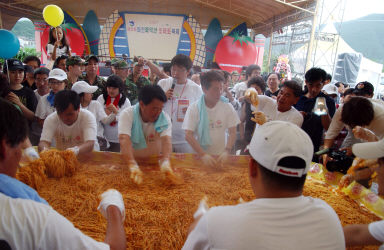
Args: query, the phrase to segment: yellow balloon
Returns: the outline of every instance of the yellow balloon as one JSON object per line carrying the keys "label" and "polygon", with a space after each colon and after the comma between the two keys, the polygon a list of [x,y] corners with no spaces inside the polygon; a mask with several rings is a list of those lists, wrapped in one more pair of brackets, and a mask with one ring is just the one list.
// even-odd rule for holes
{"label": "yellow balloon", "polygon": [[54,27],[61,25],[64,19],[64,14],[61,8],[56,5],[47,5],[43,10],[43,15],[45,22]]}

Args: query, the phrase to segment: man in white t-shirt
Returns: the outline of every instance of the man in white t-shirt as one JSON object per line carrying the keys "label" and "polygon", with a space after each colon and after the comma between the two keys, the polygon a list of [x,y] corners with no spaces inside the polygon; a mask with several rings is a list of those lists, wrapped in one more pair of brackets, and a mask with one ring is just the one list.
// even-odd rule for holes
{"label": "man in white t-shirt", "polygon": [[139,102],[135,105],[127,108],[120,114],[120,119],[118,125],[118,130],[121,152],[124,160],[129,166],[131,173],[131,179],[139,185],[142,181],[142,173],[135,159],[138,158],[147,158],[151,156],[156,155],[160,157],[159,163],[161,171],[165,174],[173,172],[170,163],[170,157],[172,150],[171,137],[172,125],[169,116],[163,110],[163,106],[167,99],[163,90],[158,85],[146,85],[140,90],[138,97]]}
{"label": "man in white t-shirt", "polygon": [[41,68],[36,69],[34,73],[34,80],[36,85],[36,89],[34,91],[36,97],[38,101],[44,96],[49,93],[50,90],[48,82],[49,82],[49,76],[50,70],[44,67],[39,67]]}
{"label": "man in white t-shirt", "polygon": [[[369,245],[380,245],[382,246],[378,249],[382,250],[384,249],[384,245],[382,245],[384,242],[384,221],[382,220],[366,224],[362,224],[346,225],[344,228],[344,233],[347,247]],[[384,188],[382,184],[383,184],[384,180],[384,139],[376,142],[357,143],[352,146],[352,150],[355,155],[360,158],[365,159],[377,159],[379,166],[376,170],[379,187],[379,194],[383,192]]]}
{"label": "man in white t-shirt", "polygon": [[57,111],[48,116],[44,123],[43,129],[39,145],[38,146],[39,152],[50,147],[53,139],[55,139],[57,149],[62,150],[72,150],[76,155],[88,153],[93,150],[96,139],[97,130],[96,121],[94,115],[88,111],[80,108],[80,97],[75,91],[69,90],[62,90],[56,94],[54,105]]}
{"label": "man in white t-shirt", "polygon": [[[334,140],[345,126],[346,125],[350,125],[348,129],[352,129],[355,127],[360,127],[352,131],[354,139],[359,139],[369,141],[376,140],[380,138],[384,138],[384,126],[382,126],[384,119],[384,106],[382,100],[372,99],[373,93],[373,85],[372,88],[372,93],[359,92],[357,86],[350,99],[349,97],[337,110],[326,133],[324,141],[324,148],[332,148]],[[328,155],[323,155],[323,163],[325,166],[329,159]],[[347,124],[342,121],[343,116],[350,124]],[[351,151],[350,148],[347,148],[348,155]],[[347,104],[351,99],[353,103]]]}
{"label": "man in white t-shirt", "polygon": [[36,110],[35,115],[37,118],[42,128],[43,126],[44,120],[46,119],[48,115],[52,114],[55,110],[54,103],[56,93],[60,91],[65,89],[65,81],[67,78],[67,74],[62,70],[58,68],[54,69],[49,72],[48,81],[49,86],[51,90],[49,93],[40,98]]}
{"label": "man in white t-shirt", "polygon": [[[380,100],[374,100],[363,97],[357,96],[351,98],[348,102],[343,105],[341,115],[341,120],[344,124],[349,126],[350,128],[354,128],[353,131],[356,138],[361,139],[368,141],[376,141],[384,138],[384,103]],[[359,127],[361,129],[356,129]]]}
{"label": "man in white t-shirt", "polygon": [[[218,164],[222,164],[227,160],[228,156],[231,151],[236,139],[236,127],[240,121],[232,105],[228,103],[228,99],[224,99],[221,95],[223,90],[224,76],[219,72],[214,70],[201,74],[201,83],[204,94],[198,101],[189,106],[182,127],[185,131],[186,139],[193,149],[201,158],[204,164],[208,166],[214,166]],[[211,155],[220,155],[217,160]]]}
{"label": "man in white t-shirt", "polygon": [[211,208],[207,211],[202,209],[197,211],[194,216],[197,221],[188,236],[182,249],[320,249],[345,249],[345,243],[341,223],[335,211],[326,203],[322,200],[301,195],[313,153],[313,145],[309,136],[299,127],[291,123],[283,121],[271,121],[259,127],[254,134],[250,146],[249,180],[256,198],[252,201],[234,206],[220,206]]}
{"label": "man in white t-shirt", "polygon": [[296,110],[293,106],[297,103],[302,93],[300,85],[294,81],[286,81],[280,89],[276,100],[270,97],[263,95],[258,96],[259,103],[257,107],[251,107],[252,111],[258,110],[255,114],[255,118],[258,124],[262,125],[263,123],[274,120],[287,121],[297,125],[297,126],[301,127],[303,122],[303,117],[300,112]]}
{"label": "man in white t-shirt", "polygon": [[98,209],[107,218],[107,228],[105,242],[98,242],[83,233],[74,227],[74,225],[48,205],[46,201],[39,197],[36,191],[30,187],[19,181],[15,177],[22,154],[22,150],[24,142],[27,137],[28,127],[26,120],[15,106],[0,99],[0,121],[14,121],[0,123],[0,145],[1,150],[0,167],[0,249],[113,249],[126,249],[126,238],[123,224],[125,211],[124,202],[120,193],[115,190],[109,190],[101,195],[101,202]]}
{"label": "man in white t-shirt", "polygon": [[80,98],[80,108],[90,111],[95,117],[97,125],[97,141],[99,145],[95,146],[95,150],[107,151],[108,143],[104,136],[104,128],[102,124],[107,125],[114,121],[116,117],[116,114],[112,112],[108,115],[106,113],[101,103],[95,100],[92,100],[95,93],[98,89],[98,86],[90,86],[87,82],[83,81],[78,81],[72,86],[72,90],[78,94]]}
{"label": "man in white t-shirt", "polygon": [[201,87],[189,79],[187,77],[192,67],[192,61],[188,56],[181,54],[174,56],[171,62],[171,71],[172,77],[160,80],[157,84],[165,91],[167,98],[167,102],[165,103],[164,110],[171,118],[172,122],[172,141],[173,151],[179,153],[193,153],[193,150],[185,139],[185,133],[182,126],[186,112],[189,106],[200,98],[202,94]]}

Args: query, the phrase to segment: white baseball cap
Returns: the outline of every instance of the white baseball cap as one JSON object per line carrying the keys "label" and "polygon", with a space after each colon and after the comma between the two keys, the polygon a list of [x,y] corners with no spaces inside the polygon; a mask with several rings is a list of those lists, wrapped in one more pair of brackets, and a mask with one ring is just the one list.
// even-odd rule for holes
{"label": "white baseball cap", "polygon": [[[292,177],[300,177],[306,174],[310,167],[314,151],[314,148],[311,140],[307,133],[295,124],[283,121],[270,121],[258,127],[255,131],[250,144],[249,151],[253,159],[257,161],[262,166],[276,173]],[[281,160],[287,157],[298,157],[305,161],[305,168],[297,166],[296,167],[279,166]]]}
{"label": "white baseball cap", "polygon": [[77,93],[77,94],[86,93],[93,93],[99,88],[96,86],[92,86],[87,83],[88,82],[83,81],[79,81],[74,83],[71,89]]}
{"label": "white baseball cap", "polygon": [[49,76],[48,79],[55,79],[61,81],[63,81],[67,79],[67,75],[66,72],[61,69],[57,68],[54,69],[49,72]]}
{"label": "white baseball cap", "polygon": [[384,157],[384,139],[375,142],[357,143],[352,146],[352,152],[358,157],[365,159],[375,159],[379,158]]}
{"label": "white baseball cap", "polygon": [[322,89],[322,91],[326,92],[327,95],[338,94],[338,90],[337,87],[333,84],[329,84],[325,85]]}

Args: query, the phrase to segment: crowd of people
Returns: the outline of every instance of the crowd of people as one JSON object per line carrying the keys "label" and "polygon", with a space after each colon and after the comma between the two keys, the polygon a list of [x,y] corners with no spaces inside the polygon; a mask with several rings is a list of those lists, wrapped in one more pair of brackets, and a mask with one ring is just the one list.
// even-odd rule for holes
{"label": "crowd of people", "polygon": [[[130,169],[132,182],[143,183],[143,174],[136,160],[159,154],[159,167],[163,174],[172,172],[171,153],[196,153],[206,168],[225,164],[231,154],[250,154],[249,178],[256,197],[254,201],[236,206],[218,207],[197,216],[183,249],[238,249],[257,248],[276,249],[280,248],[299,249],[344,249],[345,243],[352,245],[368,243],[377,244],[384,240],[381,221],[371,225],[346,227],[344,233],[336,212],[322,200],[301,196],[310,161],[327,163],[333,160],[327,155],[317,156],[314,152],[329,148],[345,150],[345,154],[365,157],[368,147],[380,148],[368,158],[381,158],[378,174],[384,166],[384,125],[384,102],[372,99],[374,88],[370,82],[359,82],[353,89],[341,82],[332,84],[332,77],[321,68],[311,68],[305,73],[303,85],[297,81],[284,79],[274,72],[262,77],[259,65],[250,65],[241,72],[228,72],[217,69],[202,69],[194,66],[188,56],[181,54],[174,56],[169,64],[159,66],[143,58],[138,58],[131,63],[124,59],[113,59],[110,63],[111,75],[105,78],[98,75],[100,59],[92,54],[83,59],[72,55],[61,29],[57,28],[51,35],[47,49],[53,69],[42,67],[37,57],[29,56],[22,62],[16,59],[6,59],[0,79],[0,129],[1,150],[0,165],[0,183],[8,183],[22,189],[29,189],[14,180],[22,148],[31,159],[39,158],[32,146],[38,146],[38,152],[54,147],[60,150],[70,150],[79,156],[96,150],[119,152]],[[28,241],[18,242],[10,237],[0,238],[0,245],[7,243],[13,249],[27,249],[28,242],[40,244],[38,248],[60,248],[64,243],[79,248],[103,249],[107,246],[83,235],[62,217],[45,204],[35,204],[30,201],[13,201],[0,187],[1,217],[9,210],[15,211],[12,218],[7,218],[13,234],[24,234],[12,220],[23,216],[22,209],[28,209],[45,219],[27,218],[31,224],[38,225],[40,232],[31,232]],[[100,207],[108,222],[106,243],[116,250],[126,243],[121,222],[124,218],[124,205],[120,193],[109,190],[104,195]],[[9,228],[0,226],[0,236],[6,234]],[[384,183],[379,182],[379,194],[384,194]],[[367,174],[353,176],[358,181],[363,180]],[[150,77],[143,76],[144,67],[149,69]],[[65,229],[62,235],[55,234],[59,227]],[[355,239],[356,234],[362,235],[360,240]],[[306,235],[298,241],[297,235]]]}

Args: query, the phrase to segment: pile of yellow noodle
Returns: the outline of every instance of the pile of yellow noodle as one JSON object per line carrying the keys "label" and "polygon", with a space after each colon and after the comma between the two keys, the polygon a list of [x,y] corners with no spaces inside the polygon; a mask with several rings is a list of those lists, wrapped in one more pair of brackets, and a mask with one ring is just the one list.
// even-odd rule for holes
{"label": "pile of yellow noodle", "polygon": [[17,171],[16,178],[35,189],[40,190],[46,180],[47,176],[52,177],[60,178],[66,176],[70,177],[75,173],[80,165],[74,153],[70,151],[59,151],[54,149],[50,149],[40,153],[40,159],[28,162],[22,167]]}
{"label": "pile of yellow noodle", "polygon": [[51,149],[52,150],[47,150],[40,153],[40,156],[43,161],[46,167],[46,173],[48,177],[54,177],[58,178],[66,176],[70,177],[74,174],[79,166],[79,162],[77,160],[76,155],[72,151],[66,150],[62,151]]}
{"label": "pile of yellow noodle", "polygon": [[28,163],[27,165],[19,169],[16,175],[16,178],[22,182],[30,186],[36,190],[39,190],[42,186],[46,180],[45,167],[44,163],[42,159],[38,159]]}
{"label": "pile of yellow noodle", "polygon": [[[235,166],[225,166],[222,170],[205,168],[196,160],[173,160],[172,165],[176,172],[185,182],[178,185],[171,184],[164,179],[157,165],[144,165],[139,162],[140,167],[144,173],[144,179],[142,184],[138,186],[130,180],[128,168],[122,164],[109,159],[109,163],[98,163],[90,161],[81,165],[75,176],[58,179],[47,179],[43,187],[39,190],[39,194],[56,210],[74,223],[74,225],[86,234],[100,241],[104,241],[106,229],[106,221],[97,210],[99,200],[98,195],[110,188],[115,188],[123,194],[126,210],[126,216],[124,224],[127,238],[127,249],[181,249],[186,238],[188,228],[192,221],[192,216],[202,198],[207,195],[207,202],[209,206],[237,204],[241,197],[245,202],[255,199],[247,177],[247,164],[239,164]],[[363,209],[352,200],[340,193],[333,191],[327,186],[308,179],[304,191],[305,195],[322,198],[335,209],[343,224],[358,223],[367,223],[380,219],[368,211]]]}

